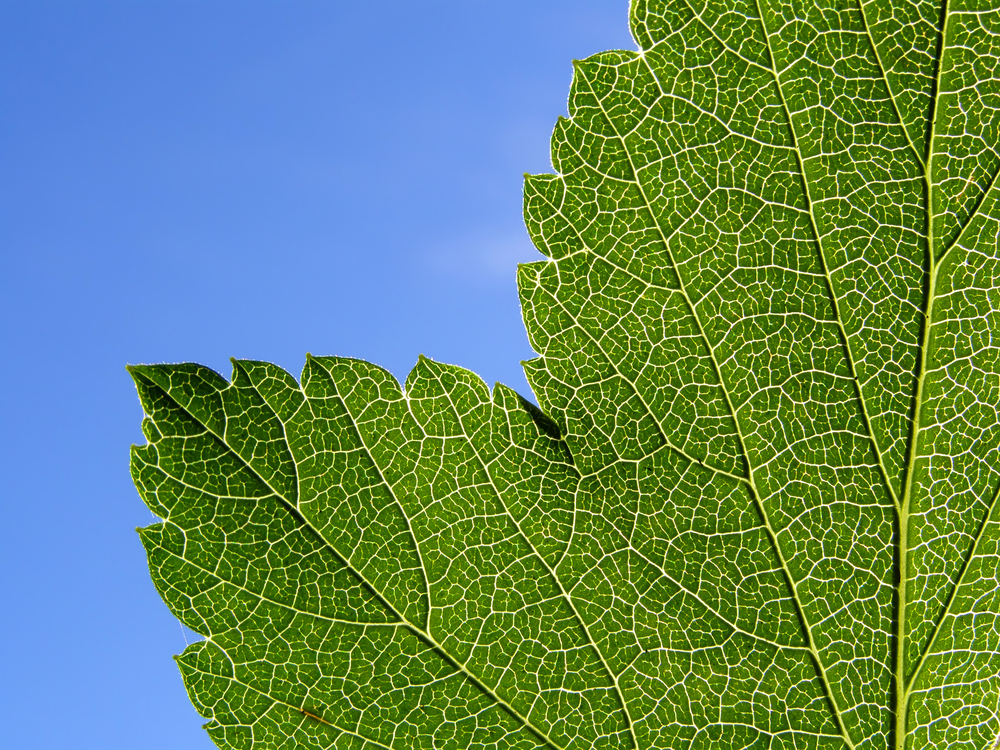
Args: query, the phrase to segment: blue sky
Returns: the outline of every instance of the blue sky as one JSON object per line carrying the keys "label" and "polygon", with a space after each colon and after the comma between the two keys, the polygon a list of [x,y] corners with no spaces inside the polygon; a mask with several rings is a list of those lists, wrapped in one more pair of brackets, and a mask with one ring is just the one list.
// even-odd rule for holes
{"label": "blue sky", "polygon": [[523,230],[520,210],[522,173],[549,171],[548,138],[557,115],[564,114],[572,60],[611,48],[630,48],[626,0],[454,0],[450,2],[57,2],[0,1],[0,378],[3,543],[0,547],[0,723],[6,748],[212,748],[170,658],[189,640],[152,588],[135,528],[153,521],[128,479],[128,445],[141,441],[141,412],[124,364],[195,360],[229,374],[229,356],[271,360],[298,374],[307,352],[368,358],[403,378],[420,352],[527,391],[518,361],[531,357],[516,298],[515,263],[537,258]]}

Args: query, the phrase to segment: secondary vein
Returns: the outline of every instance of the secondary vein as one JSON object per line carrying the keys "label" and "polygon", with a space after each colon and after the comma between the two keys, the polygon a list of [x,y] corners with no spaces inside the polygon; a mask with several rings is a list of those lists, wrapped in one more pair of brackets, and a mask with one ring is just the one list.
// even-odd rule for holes
{"label": "secondary vein", "polygon": [[[845,743],[851,750],[855,748],[848,731],[814,638],[797,586],[777,539],[777,535],[770,522],[770,518],[754,479],[753,469],[734,407],[713,347],[698,315],[695,307],[686,290],[683,278],[679,273],[678,278],[691,315],[704,342],[736,428],[738,438],[748,469],[752,496],[763,521],[770,543],[780,564],[795,605],[796,611],[802,625],[816,668],[830,704],[836,722]],[[652,204],[641,184],[630,153],[623,139],[619,136],[629,160],[636,185],[646,205],[670,261],[674,268],[678,267],[664,232],[652,209]],[[662,85],[651,65],[643,58],[644,62],[660,89]],[[764,28],[769,54],[773,61],[773,52],[770,47],[770,36]],[[764,27],[763,14],[758,1],[758,12]],[[611,122],[611,118],[604,112],[606,119]],[[599,104],[601,99],[594,94]]]}
{"label": "secondary vein", "polygon": [[944,623],[948,618],[961,586],[965,584],[968,573],[977,554],[979,545],[989,524],[997,521],[992,517],[1000,506],[1000,483],[998,483],[979,528],[974,538],[969,553],[955,582],[946,605],[941,613],[931,637],[923,651],[917,666],[904,687],[904,701],[908,701],[919,676],[930,654],[934,652],[934,648],[943,629]]}
{"label": "secondary vein", "polygon": [[[251,464],[228,445],[223,436],[219,435],[201,420],[172,394],[162,388],[163,393],[179,408],[200,424],[211,434],[269,489],[275,497],[300,516],[308,528],[327,544],[330,549],[404,626],[425,643],[454,669],[460,673],[543,743],[554,750],[566,750],[524,716],[500,696],[464,664],[454,657],[423,628],[409,621],[389,600],[351,561],[338,551],[308,519],[303,516],[296,505],[291,503],[264,477]],[[352,425],[354,421],[351,415]]]}
{"label": "secondary vein", "polygon": [[[624,715],[633,750],[640,750],[635,733],[633,718],[619,683],[618,677],[612,670],[596,641],[592,636],[589,628],[555,570],[537,549],[523,529],[520,522],[509,509],[494,479],[487,463],[482,457],[477,447],[469,436],[460,412],[441,382],[444,392],[454,415],[464,431],[463,437],[470,447],[487,478],[498,502],[506,515],[514,525],[518,533],[545,569],[572,613],[591,647],[598,657],[606,674],[611,681]],[[491,409],[495,407],[491,401]]]}

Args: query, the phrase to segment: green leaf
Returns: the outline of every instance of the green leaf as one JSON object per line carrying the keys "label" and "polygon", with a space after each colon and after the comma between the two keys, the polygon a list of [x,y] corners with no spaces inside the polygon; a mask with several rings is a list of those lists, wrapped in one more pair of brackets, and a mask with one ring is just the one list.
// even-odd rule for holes
{"label": "green leaf", "polygon": [[300,383],[272,364],[236,361],[232,383],[198,365],[133,367],[149,443],[133,450],[133,476],[144,501],[164,521],[141,531],[154,582],[173,613],[205,638],[178,658],[189,693],[221,748],[888,748],[994,748],[1000,734],[1000,247],[1000,40],[1000,9],[971,1],[816,5],[635,0],[630,17],[639,52],[607,52],[576,64],[568,114],[553,132],[554,175],[527,177],[524,216],[535,244],[549,259],[520,267],[519,284],[528,335],[539,357],[525,364],[540,410],[500,384],[492,390],[468,371],[421,359],[402,388],[386,371],[356,359],[308,358]]}

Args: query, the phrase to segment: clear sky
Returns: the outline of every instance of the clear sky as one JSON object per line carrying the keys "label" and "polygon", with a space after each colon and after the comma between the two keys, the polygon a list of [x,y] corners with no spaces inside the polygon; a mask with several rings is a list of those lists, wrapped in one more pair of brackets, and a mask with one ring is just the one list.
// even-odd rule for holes
{"label": "clear sky", "polygon": [[171,659],[191,638],[168,613],[150,582],[135,527],[153,522],[128,478],[128,445],[141,441],[139,404],[124,366],[129,363],[195,360],[229,374],[229,356],[271,360],[298,375],[307,352],[368,358],[403,378],[419,354],[463,366],[527,393],[519,361],[531,356],[516,298],[515,263],[538,258],[524,232],[520,209],[522,173],[549,171],[548,138],[557,116],[564,113],[573,60],[612,48],[630,48],[626,0],[488,0],[344,2],[212,2],[0,0],[0,457],[3,542],[0,546],[0,740],[8,748],[198,750],[212,748]]}

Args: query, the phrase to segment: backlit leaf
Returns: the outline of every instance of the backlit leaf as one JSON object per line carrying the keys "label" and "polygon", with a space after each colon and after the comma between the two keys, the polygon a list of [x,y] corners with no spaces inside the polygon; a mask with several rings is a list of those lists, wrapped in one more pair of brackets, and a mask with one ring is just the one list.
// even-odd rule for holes
{"label": "backlit leaf", "polygon": [[518,278],[528,336],[539,357],[524,365],[539,407],[462,369],[421,358],[403,387],[374,364],[339,358],[309,358],[300,381],[266,363],[235,361],[232,382],[196,364],[131,367],[145,412],[147,445],[133,450],[133,475],[144,501],[164,521],[141,531],[155,585],[180,621],[206,637],[178,658],[189,693],[221,748],[853,748],[994,748],[1000,734],[1000,266],[1000,132],[1000,9],[974,1],[807,4],[635,0],[630,14],[638,52],[607,52],[576,64],[568,117],[557,122],[552,141],[553,174],[526,179],[525,223],[547,260],[521,266]]}

